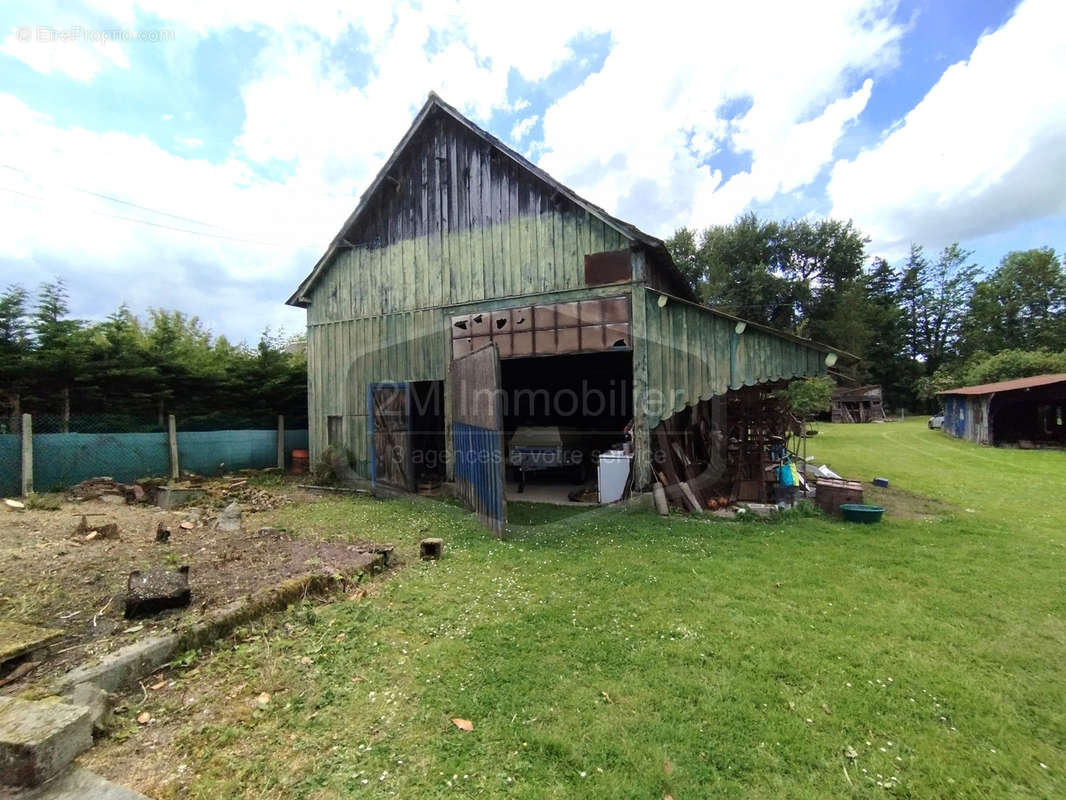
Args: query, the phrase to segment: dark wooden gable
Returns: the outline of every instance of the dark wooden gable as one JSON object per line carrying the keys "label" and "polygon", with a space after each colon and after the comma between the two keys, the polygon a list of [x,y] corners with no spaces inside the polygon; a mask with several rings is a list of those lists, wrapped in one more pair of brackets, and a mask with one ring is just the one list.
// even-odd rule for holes
{"label": "dark wooden gable", "polygon": [[[331,283],[327,274],[341,264],[352,270],[373,269],[374,258],[361,255],[401,247],[404,264],[397,268],[391,253],[378,260],[392,271],[381,288],[364,279],[350,280],[353,298],[358,286],[382,298],[380,313],[525,294],[587,287],[584,259],[585,255],[644,248],[649,282],[668,290],[690,295],[662,243],[588,202],[432,95],[319,263],[287,302],[299,306],[318,305],[320,313],[311,316],[320,321],[339,318],[321,306],[337,294],[340,318],[345,318],[344,286],[322,292],[320,283]],[[442,273],[439,287],[434,276],[425,274],[435,269]],[[408,279],[432,285],[408,287]],[[361,313],[353,302],[350,314]],[[416,242],[410,254],[406,245]]]}
{"label": "dark wooden gable", "polygon": [[476,135],[439,109],[431,112],[386,174],[377,189],[363,201],[365,208],[344,236],[348,243],[358,246],[381,247],[424,236],[464,233],[499,224],[513,218],[555,210],[577,212],[577,207],[505,155],[498,147]]}

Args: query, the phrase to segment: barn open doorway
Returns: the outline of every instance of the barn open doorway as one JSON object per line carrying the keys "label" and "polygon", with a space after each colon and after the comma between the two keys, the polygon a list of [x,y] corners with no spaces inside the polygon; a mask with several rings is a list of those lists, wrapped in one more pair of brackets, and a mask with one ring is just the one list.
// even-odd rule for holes
{"label": "barn open doorway", "polygon": [[577,502],[596,502],[596,470],[599,453],[623,445],[632,416],[632,352],[628,348],[605,352],[503,359],[501,363],[501,386],[503,394],[507,500],[569,504]]}
{"label": "barn open doorway", "polygon": [[445,441],[444,384],[443,380],[411,381],[411,413],[410,417],[411,463],[415,489],[424,493],[436,491],[443,484],[446,458]]}

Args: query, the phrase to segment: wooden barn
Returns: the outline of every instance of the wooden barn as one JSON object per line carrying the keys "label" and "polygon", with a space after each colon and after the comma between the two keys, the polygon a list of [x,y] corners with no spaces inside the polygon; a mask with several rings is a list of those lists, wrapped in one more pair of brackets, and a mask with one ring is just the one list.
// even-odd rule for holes
{"label": "wooden barn", "polygon": [[831,421],[835,423],[862,423],[886,420],[882,399],[882,388],[879,384],[854,387],[839,387],[833,391],[831,401]]}
{"label": "wooden barn", "polygon": [[[498,531],[506,515],[505,461],[517,452],[539,454],[555,466],[575,466],[604,449],[632,456],[631,487],[646,489],[654,479],[703,468],[661,435],[664,420],[684,415],[686,428],[725,439],[707,407],[746,386],[767,389],[794,377],[822,375],[842,354],[814,342],[752,324],[698,304],[660,241],[585,200],[431,94],[411,126],[316,265],[287,302],[307,309],[310,450],[313,463],[330,448],[344,455],[355,475],[410,492],[424,481],[455,480],[458,492]],[[664,452],[682,465],[654,466]]]}

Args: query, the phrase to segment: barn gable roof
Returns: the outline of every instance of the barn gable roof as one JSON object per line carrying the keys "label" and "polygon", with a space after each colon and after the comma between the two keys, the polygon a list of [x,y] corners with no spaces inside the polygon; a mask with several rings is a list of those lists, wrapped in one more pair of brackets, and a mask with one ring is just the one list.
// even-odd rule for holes
{"label": "barn gable roof", "polygon": [[443,112],[468,131],[488,143],[509,159],[547,185],[578,207],[595,217],[631,241],[646,248],[659,265],[675,278],[678,286],[687,286],[676,267],[663,241],[609,214],[605,210],[583,198],[495,137],[469,120],[453,107],[445,102],[434,92],[430,92],[426,102],[416,116],[408,130],[365,192],[360,197],[359,202],[310,273],[286,302],[291,305],[305,308],[308,304],[307,294],[328,267],[334,254],[339,248],[347,246],[346,236],[371,205],[377,192],[405,151],[417,137],[419,131],[436,109]]}

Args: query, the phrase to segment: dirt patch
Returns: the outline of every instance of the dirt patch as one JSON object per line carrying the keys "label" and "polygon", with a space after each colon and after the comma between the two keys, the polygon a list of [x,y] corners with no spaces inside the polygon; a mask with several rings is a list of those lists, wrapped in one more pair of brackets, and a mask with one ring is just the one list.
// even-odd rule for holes
{"label": "dirt patch", "polygon": [[886,516],[895,519],[934,521],[950,514],[958,509],[953,505],[927,497],[891,487],[884,488],[868,484],[864,486],[864,503],[882,506],[886,509]]}
{"label": "dirt patch", "polygon": [[[58,510],[0,511],[0,616],[24,624],[58,629],[62,634],[37,666],[0,689],[0,693],[15,694],[25,689],[28,683],[49,680],[78,664],[148,635],[161,633],[197,619],[215,608],[308,571],[345,574],[363,563],[369,543],[334,542],[297,539],[271,528],[261,529],[254,512],[293,502],[315,502],[315,497],[284,485],[269,489],[224,481],[205,484],[207,502],[215,504],[193,508],[165,510],[142,504],[128,505],[94,499],[60,502]],[[191,605],[132,622],[123,617],[128,573],[158,567],[175,569],[188,564]],[[235,501],[242,507],[242,528],[230,531],[215,528],[219,507]],[[159,528],[171,531],[165,542],[156,541]],[[12,674],[13,662],[0,676]],[[107,529],[108,535],[92,534]]]}

